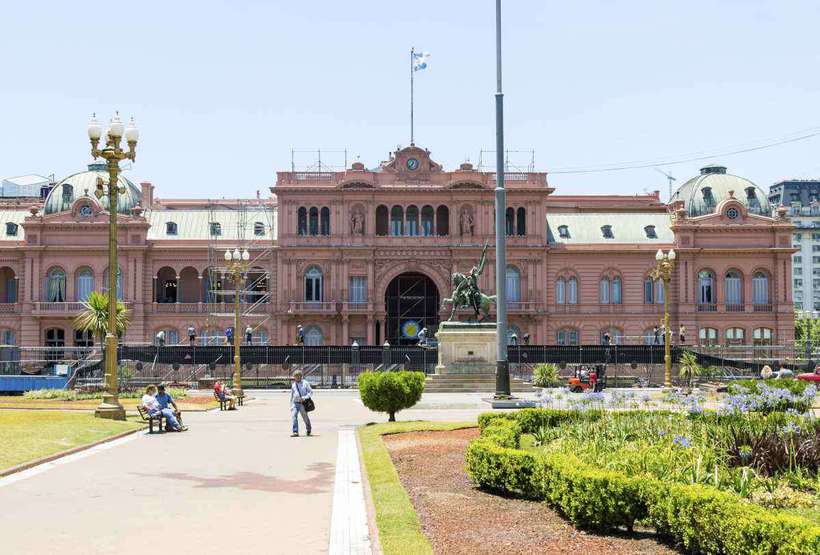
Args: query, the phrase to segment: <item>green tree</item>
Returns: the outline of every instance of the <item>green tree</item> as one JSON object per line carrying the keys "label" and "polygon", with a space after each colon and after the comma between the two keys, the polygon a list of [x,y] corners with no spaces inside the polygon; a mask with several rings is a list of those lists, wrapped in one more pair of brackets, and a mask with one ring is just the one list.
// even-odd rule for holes
{"label": "green tree", "polygon": [[361,374],[358,380],[361,400],[366,407],[377,412],[386,412],[389,416],[389,421],[395,421],[395,414],[401,410],[411,407],[419,401],[423,392],[425,383],[425,375],[421,372],[406,371],[394,372],[373,372],[369,371]]}
{"label": "green tree", "polygon": [[[83,303],[84,309],[75,317],[74,322],[75,329],[91,332],[97,340],[99,345],[103,345],[105,336],[108,328],[109,306],[109,299],[108,295],[94,291],[89,296],[87,300]],[[118,336],[124,335],[129,323],[129,312],[121,301],[117,301],[116,317],[117,332]]]}
{"label": "green tree", "polygon": [[815,349],[820,346],[820,320],[814,319],[807,317],[795,317],[795,345],[799,352],[799,356],[806,352],[810,348]]}
{"label": "green tree", "polygon": [[691,388],[693,381],[702,374],[702,367],[698,364],[696,355],[690,351],[685,351],[681,357],[680,364],[679,377],[684,380],[687,386]]}

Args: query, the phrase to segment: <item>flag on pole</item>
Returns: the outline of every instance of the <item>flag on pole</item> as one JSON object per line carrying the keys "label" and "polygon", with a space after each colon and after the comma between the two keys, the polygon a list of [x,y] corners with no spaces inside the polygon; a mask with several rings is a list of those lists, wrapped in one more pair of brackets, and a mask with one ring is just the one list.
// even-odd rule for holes
{"label": "flag on pole", "polygon": [[428,61],[431,55],[426,52],[413,52],[412,56],[413,58],[413,71],[420,71],[426,69],[428,66]]}

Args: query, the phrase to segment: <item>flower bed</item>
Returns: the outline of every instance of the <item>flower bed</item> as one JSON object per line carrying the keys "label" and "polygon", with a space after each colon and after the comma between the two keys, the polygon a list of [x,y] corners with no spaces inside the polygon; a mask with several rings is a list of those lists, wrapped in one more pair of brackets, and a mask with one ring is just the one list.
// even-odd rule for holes
{"label": "flower bed", "polygon": [[513,413],[489,413],[478,418],[482,434],[467,450],[467,469],[472,480],[481,487],[547,501],[577,525],[593,528],[631,527],[637,522],[648,525],[693,553],[820,553],[820,522],[813,515],[818,503],[820,452],[820,423],[813,419],[788,413],[735,413],[652,411],[609,412],[598,410],[562,410],[528,409]]}

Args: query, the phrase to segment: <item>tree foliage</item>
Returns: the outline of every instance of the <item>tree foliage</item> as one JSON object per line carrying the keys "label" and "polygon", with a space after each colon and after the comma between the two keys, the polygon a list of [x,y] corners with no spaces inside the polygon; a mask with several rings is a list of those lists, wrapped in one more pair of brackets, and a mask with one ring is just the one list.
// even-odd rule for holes
{"label": "tree foliage", "polygon": [[[76,329],[84,331],[91,331],[94,336],[102,343],[101,339],[105,337],[108,328],[109,306],[109,295],[94,291],[83,304],[84,308],[74,319],[74,325]],[[117,326],[117,332],[118,336],[124,335],[129,323],[129,312],[126,308],[124,303],[118,300],[116,312]]]}
{"label": "tree foliage", "polygon": [[378,412],[386,412],[389,416],[389,421],[395,421],[395,414],[401,410],[411,407],[419,401],[424,390],[425,376],[422,372],[402,371],[398,372],[364,372],[359,377],[359,389],[362,402],[369,409]]}

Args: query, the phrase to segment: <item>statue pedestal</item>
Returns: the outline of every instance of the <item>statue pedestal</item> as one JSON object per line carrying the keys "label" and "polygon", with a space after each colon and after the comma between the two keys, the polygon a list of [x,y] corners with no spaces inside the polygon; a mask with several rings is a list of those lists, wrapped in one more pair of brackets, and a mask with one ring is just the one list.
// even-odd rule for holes
{"label": "statue pedestal", "polygon": [[448,375],[458,375],[495,374],[496,370],[497,344],[497,332],[496,323],[476,323],[447,321],[440,324],[436,337],[438,341],[438,363],[435,369],[435,374]]}

